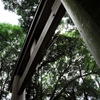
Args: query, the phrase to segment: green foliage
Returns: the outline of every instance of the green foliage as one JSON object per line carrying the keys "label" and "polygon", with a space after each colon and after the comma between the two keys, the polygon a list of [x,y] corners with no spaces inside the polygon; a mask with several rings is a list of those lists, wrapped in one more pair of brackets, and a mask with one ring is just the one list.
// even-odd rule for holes
{"label": "green foliage", "polygon": [[9,80],[10,82],[12,72],[13,72],[14,67],[15,68],[18,57],[21,50],[21,48],[24,42],[25,37],[25,33],[23,31],[20,27],[21,26],[15,26],[17,25],[12,26],[11,24],[5,23],[0,23],[0,41],[1,39],[0,44],[0,56],[1,54],[0,59],[0,100],[3,100],[3,98],[7,98],[6,97],[9,92],[8,91]]}
{"label": "green foliage", "polygon": [[[80,98],[83,98],[87,100],[91,97],[92,98],[95,100],[97,100],[100,98],[99,93],[100,91],[98,85],[99,83],[99,81],[97,85],[97,80],[93,79],[92,80],[92,76],[96,77],[97,74],[99,78],[99,73],[100,69],[97,66],[95,62],[93,57],[87,49],[77,30],[72,30],[74,31],[63,34],[60,34],[56,41],[53,44],[47,51],[47,55],[44,58],[42,64],[41,62],[42,70],[39,71],[39,73],[42,73],[42,77],[41,75],[37,80],[42,87],[42,89],[41,90],[37,90],[42,94],[42,98],[41,95],[38,99],[40,100],[41,98],[44,100],[46,100],[48,97],[49,99],[50,100],[76,100]],[[33,90],[33,94],[37,94],[39,92],[34,92]]]}
{"label": "green foliage", "polygon": [[16,1],[10,0],[2,0],[3,4],[4,2],[5,8],[6,9],[10,11],[13,11],[14,12],[21,17],[19,20],[20,23],[22,27],[25,31],[27,34],[28,28],[29,30],[30,25],[32,22],[34,15],[36,11],[36,9],[40,0],[14,0]]}
{"label": "green foliage", "polygon": [[[36,72],[33,77],[30,81],[28,85],[26,90],[27,94],[26,96],[26,100],[47,100],[48,97],[49,99],[50,100],[75,100],[83,98],[85,100],[89,100],[87,99],[91,97],[94,100],[99,100],[100,96],[99,97],[100,91],[100,83],[99,79],[100,75],[100,70],[97,66],[95,62],[93,57],[87,49],[77,30],[72,30],[75,28],[73,28],[64,34],[60,34],[59,36],[52,46],[47,50],[47,54],[46,55],[41,63],[40,67],[42,67],[42,69]],[[2,24],[1,26],[0,24],[0,41],[1,39],[0,50],[1,57],[0,59],[2,63],[1,74],[0,72],[1,78],[2,76],[0,85],[2,88],[2,80],[8,84],[9,83],[5,81],[11,78],[10,77],[6,77],[6,79],[2,79],[6,72],[6,76],[10,73],[12,72],[12,68],[15,64],[18,57],[19,52],[23,43],[24,39],[23,37],[24,35],[22,30],[16,26],[12,27],[11,25]],[[19,0],[15,1],[11,0],[2,0],[5,6],[5,9],[15,12],[22,17],[19,20],[21,25],[27,34],[28,30],[32,21],[34,15],[39,2],[39,0]],[[59,27],[62,31],[65,23],[72,25],[73,25],[73,23],[68,14],[66,12],[66,18],[67,16],[66,22],[62,21],[60,26]],[[6,95],[5,91],[2,95]],[[93,75],[94,79],[92,77]],[[68,24],[67,27],[68,29]]]}
{"label": "green foliage", "polygon": [[[42,67],[42,69],[36,72],[33,77],[32,79],[27,86],[26,91],[27,92],[26,96],[26,100],[33,100],[31,99],[37,100],[35,99],[40,100],[41,98],[44,100],[48,98],[51,100],[73,100],[81,98],[87,99],[88,100],[89,97],[94,98],[92,99],[97,100],[100,98],[99,94],[100,90],[99,83],[99,71],[100,71],[95,62],[93,57],[87,49],[77,30],[73,30],[72,32],[67,32],[63,34],[60,34],[56,41],[53,44],[47,51],[47,53],[44,58],[42,62],[40,63],[40,67]],[[1,99],[7,96],[8,92],[7,90],[9,82],[10,81],[12,72],[15,65],[23,44],[25,36],[25,34],[22,29],[18,26],[13,26],[9,24],[3,23],[1,24],[0,25],[0,36],[1,40],[0,45],[0,52],[1,56],[0,61],[1,61],[0,72],[0,89],[3,91],[0,91],[0,97]],[[92,76],[93,77],[95,78],[93,80]]]}

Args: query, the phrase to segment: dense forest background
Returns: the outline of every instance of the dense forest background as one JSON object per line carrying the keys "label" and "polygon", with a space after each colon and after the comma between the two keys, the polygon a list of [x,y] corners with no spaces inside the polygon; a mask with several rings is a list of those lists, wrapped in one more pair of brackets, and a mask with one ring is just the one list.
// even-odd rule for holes
{"label": "dense forest background", "polygon": [[[93,57],[85,45],[85,44],[80,35],[69,16],[66,11],[65,15],[62,19],[56,31],[55,32],[60,30],[60,34],[54,35],[52,42],[52,45],[48,48],[44,57],[39,66],[39,68],[35,73],[32,78],[27,85],[26,90],[26,100],[99,100],[100,98],[100,70],[95,62]],[[20,24],[19,26],[5,23],[0,23],[0,56],[0,100],[11,100],[7,97],[9,97],[9,93],[8,89],[10,80],[15,67],[16,67],[16,63],[20,53],[26,37],[28,31],[35,14],[35,13],[40,2],[40,0],[15,0],[17,1],[9,0],[2,0],[5,6],[5,10],[8,10],[16,13],[16,14],[22,16],[19,20]]]}

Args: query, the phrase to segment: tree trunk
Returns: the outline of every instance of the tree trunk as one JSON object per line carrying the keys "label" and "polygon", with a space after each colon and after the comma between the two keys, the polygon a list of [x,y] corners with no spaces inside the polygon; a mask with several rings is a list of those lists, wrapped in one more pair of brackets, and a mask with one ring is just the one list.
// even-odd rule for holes
{"label": "tree trunk", "polygon": [[84,89],[84,99],[87,100],[88,100],[88,97]]}
{"label": "tree trunk", "polygon": [[0,100],[2,100],[3,92],[1,89],[0,94]]}
{"label": "tree trunk", "polygon": [[74,92],[74,88],[73,86],[72,95],[73,100],[76,100],[75,91]]}

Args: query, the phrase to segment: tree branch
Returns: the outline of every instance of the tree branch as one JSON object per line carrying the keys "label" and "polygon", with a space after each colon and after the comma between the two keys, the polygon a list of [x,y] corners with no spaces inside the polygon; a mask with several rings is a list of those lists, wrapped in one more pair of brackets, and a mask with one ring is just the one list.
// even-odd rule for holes
{"label": "tree branch", "polygon": [[68,86],[69,85],[74,81],[79,78],[90,75],[91,74],[95,74],[92,72],[87,74],[86,74],[82,76],[78,76],[72,79],[70,82],[66,83],[66,84],[63,88],[57,96],[56,94],[56,98],[55,96],[52,100],[58,100],[59,98]]}

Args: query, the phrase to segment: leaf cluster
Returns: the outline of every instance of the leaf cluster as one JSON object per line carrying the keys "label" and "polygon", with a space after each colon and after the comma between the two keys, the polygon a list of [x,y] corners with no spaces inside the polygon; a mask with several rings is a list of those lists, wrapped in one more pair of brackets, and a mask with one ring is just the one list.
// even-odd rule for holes
{"label": "leaf cluster", "polygon": [[[38,91],[34,93],[34,90],[32,94],[37,94],[40,90],[40,94],[43,95],[37,98],[40,100],[41,98],[46,100],[47,98],[50,100],[76,100],[80,98],[83,98],[87,100],[90,98],[94,98],[94,100],[97,100],[100,96],[98,95],[99,91],[99,88],[96,80],[92,78],[92,76],[96,77],[97,74],[99,78],[99,74],[98,71],[100,71],[100,70],[96,64],[93,57],[86,47],[82,39],[82,37],[81,39],[77,30],[74,30],[74,31],[63,34],[60,34],[56,41],[53,44],[47,51],[47,55],[44,58],[41,64],[42,68],[38,73],[39,76],[37,80],[39,85],[36,86],[41,86],[38,90]],[[99,85],[99,82],[98,83]]]}
{"label": "leaf cluster", "polygon": [[1,89],[0,94],[0,100],[2,100],[5,96],[5,99],[8,93],[8,86],[11,79],[11,76],[14,69],[16,65],[17,60],[23,44],[24,42],[25,37],[25,33],[23,31],[20,27],[20,26],[13,25],[13,27],[11,24],[5,23],[0,23],[0,41],[1,39],[0,44],[0,56],[1,54],[0,59],[0,91]]}
{"label": "leaf cluster", "polygon": [[4,2],[4,7],[5,9],[16,13],[16,14],[20,16],[20,17],[19,21],[21,26],[24,30],[26,33],[27,33],[31,24],[35,13],[38,5],[40,1],[41,0],[2,0],[3,4]]}

